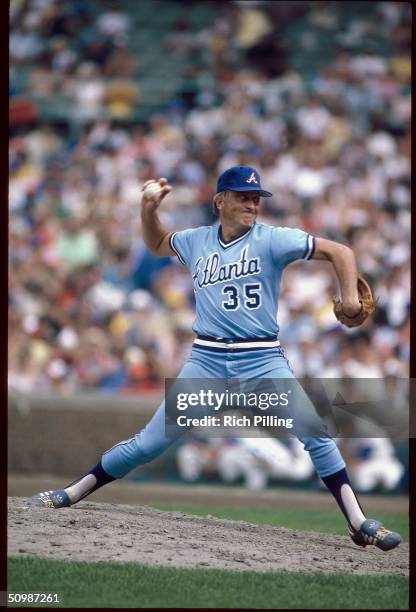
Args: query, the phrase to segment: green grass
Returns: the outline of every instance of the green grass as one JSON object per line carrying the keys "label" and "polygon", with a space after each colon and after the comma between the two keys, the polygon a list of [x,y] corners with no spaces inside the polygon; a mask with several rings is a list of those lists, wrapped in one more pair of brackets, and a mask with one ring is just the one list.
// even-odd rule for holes
{"label": "green grass", "polygon": [[293,573],[261,573],[249,571],[240,572],[194,569],[177,569],[148,567],[133,563],[93,563],[51,560],[32,557],[10,557],[8,569],[8,590],[14,592],[57,592],[63,595],[63,607],[80,607],[133,608],[156,607],[170,608],[185,607],[193,608],[206,607],[210,608],[305,609],[408,609],[408,582],[406,578],[397,576],[372,576],[332,575]]}
{"label": "green grass", "polygon": [[[171,510],[184,512],[201,516],[211,515],[220,518],[244,521],[254,523],[285,527],[293,529],[346,535],[346,522],[341,512],[336,509],[321,510],[313,509],[309,510],[295,509],[286,510],[242,507],[236,508],[200,505],[156,504],[151,505],[162,510]],[[388,529],[399,532],[404,541],[408,541],[409,527],[408,520],[408,514],[404,512],[380,512],[373,517],[383,522]]]}

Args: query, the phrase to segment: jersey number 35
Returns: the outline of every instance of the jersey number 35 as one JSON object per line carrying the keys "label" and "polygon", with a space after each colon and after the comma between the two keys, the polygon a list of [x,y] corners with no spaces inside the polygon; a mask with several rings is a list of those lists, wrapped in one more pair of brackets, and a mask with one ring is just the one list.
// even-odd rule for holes
{"label": "jersey number 35", "polygon": [[241,287],[231,284],[225,285],[223,288],[222,293],[225,298],[222,303],[222,308],[227,311],[234,311],[239,309],[241,305],[251,310],[259,308],[261,304],[261,286],[259,282],[255,284],[245,284]]}

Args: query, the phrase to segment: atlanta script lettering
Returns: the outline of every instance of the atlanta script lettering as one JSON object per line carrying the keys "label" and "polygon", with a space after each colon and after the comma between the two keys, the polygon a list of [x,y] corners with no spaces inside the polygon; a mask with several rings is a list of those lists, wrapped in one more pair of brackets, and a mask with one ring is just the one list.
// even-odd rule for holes
{"label": "atlanta script lettering", "polygon": [[201,288],[223,282],[255,274],[260,274],[261,270],[260,257],[248,258],[247,253],[249,247],[245,247],[241,252],[240,259],[236,262],[228,263],[221,265],[219,264],[220,258],[219,254],[215,252],[208,256],[205,261],[203,257],[198,258],[195,265],[195,271],[192,278],[194,283],[195,288]]}

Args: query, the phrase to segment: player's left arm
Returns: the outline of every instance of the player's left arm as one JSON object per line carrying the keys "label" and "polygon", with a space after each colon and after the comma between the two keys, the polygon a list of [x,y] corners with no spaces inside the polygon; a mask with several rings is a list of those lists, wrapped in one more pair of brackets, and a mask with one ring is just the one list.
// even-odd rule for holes
{"label": "player's left arm", "polygon": [[333,267],[339,282],[342,302],[342,309],[347,316],[352,317],[358,314],[361,309],[357,287],[358,274],[355,256],[352,250],[345,245],[326,239],[315,237],[315,250],[311,258],[312,259],[329,261]]}

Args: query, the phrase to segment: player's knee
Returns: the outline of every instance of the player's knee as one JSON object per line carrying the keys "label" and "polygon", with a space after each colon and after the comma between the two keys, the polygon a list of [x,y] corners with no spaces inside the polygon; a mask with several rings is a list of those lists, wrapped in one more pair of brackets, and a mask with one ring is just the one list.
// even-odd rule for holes
{"label": "player's knee", "polygon": [[134,453],[140,464],[148,463],[154,459],[165,450],[169,443],[165,438],[158,438],[146,436],[144,436],[142,432],[135,436],[135,444]]}
{"label": "player's knee", "polygon": [[331,448],[337,445],[332,438],[322,437],[304,437],[299,440],[303,443],[305,450],[309,451],[314,449],[323,448]]}
{"label": "player's knee", "polygon": [[311,457],[314,461],[326,458],[327,457],[335,457],[338,459],[340,456],[339,450],[336,444],[333,439],[329,438],[302,438],[301,441],[304,445],[305,450],[309,452]]}

